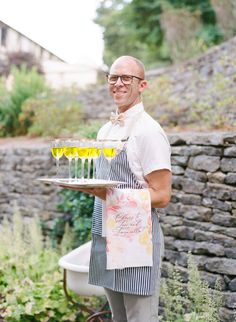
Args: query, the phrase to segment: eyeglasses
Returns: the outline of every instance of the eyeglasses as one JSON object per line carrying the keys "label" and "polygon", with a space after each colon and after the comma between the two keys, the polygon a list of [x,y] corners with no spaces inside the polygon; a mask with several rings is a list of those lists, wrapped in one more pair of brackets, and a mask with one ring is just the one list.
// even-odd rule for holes
{"label": "eyeglasses", "polygon": [[116,83],[120,77],[121,82],[125,85],[130,85],[132,82],[134,77],[135,78],[136,78],[140,80],[144,80],[141,78],[136,76],[130,75],[118,75],[108,74],[106,75],[108,83],[112,85],[116,84]]}

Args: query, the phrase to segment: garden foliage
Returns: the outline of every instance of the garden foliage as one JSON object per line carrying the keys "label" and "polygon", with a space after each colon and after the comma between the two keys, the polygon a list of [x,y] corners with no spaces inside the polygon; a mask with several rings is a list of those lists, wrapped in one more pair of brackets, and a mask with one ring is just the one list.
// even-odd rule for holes
{"label": "garden foliage", "polygon": [[6,84],[1,79],[0,92],[0,136],[14,136],[23,134],[27,131],[22,125],[19,120],[19,116],[22,110],[22,105],[28,98],[32,97],[36,97],[42,92],[46,91],[46,86],[44,77],[36,72],[34,69],[28,71],[24,65],[19,69],[12,67],[12,83],[10,91],[6,88]]}
{"label": "garden foliage", "polygon": [[[36,219],[28,223],[24,223],[19,213],[15,211],[12,223],[5,219],[0,230],[0,317],[4,318],[4,321],[15,322],[35,322],[84,321],[83,315],[77,315],[77,308],[68,302],[65,297],[62,286],[62,272],[59,268],[58,264],[58,260],[61,254],[60,248],[51,248],[49,241],[45,241],[41,232],[39,224]],[[61,247],[63,250],[68,249],[68,243],[64,237]]]}
{"label": "garden foliage", "polygon": [[[72,237],[72,233],[66,224],[65,233],[61,241],[60,247],[52,248],[51,243],[46,237],[42,235],[38,220],[34,219],[30,221],[25,222],[16,210],[12,222],[5,219],[0,230],[0,318],[7,322],[83,322],[87,318],[80,312],[78,313],[77,307],[68,302],[64,294],[62,284],[62,272],[59,268],[58,261],[61,255],[67,253],[71,247]],[[192,255],[189,255],[188,266],[188,271],[189,281],[187,285],[183,283],[178,268],[173,269],[163,281],[161,292],[161,304],[165,307],[160,321],[171,322],[219,322],[219,308],[221,304],[221,298],[216,289],[214,292],[208,288],[207,284],[201,280],[197,267],[193,259]],[[76,298],[83,304],[99,307],[101,302],[93,298],[85,299],[78,297]],[[84,228],[84,241],[89,238],[87,228],[79,218],[75,219],[81,224],[80,231],[82,234]]]}
{"label": "garden foliage", "polygon": [[97,9],[97,15],[95,22],[103,28],[104,42],[105,46],[104,51],[104,62],[109,66],[116,57],[125,53],[129,55],[133,55],[146,62],[146,66],[151,67],[185,60],[196,54],[202,53],[208,48],[232,37],[236,34],[235,19],[235,0],[134,0],[130,1],[126,0],[101,0]]}
{"label": "garden foliage", "polygon": [[66,223],[69,224],[74,237],[73,242],[73,246],[77,247],[91,239],[92,213],[93,211],[94,197],[90,195],[77,191],[63,189],[60,193],[61,200],[58,206],[59,210],[64,213],[63,217],[55,220],[54,226],[51,232],[52,239],[57,241],[61,239],[64,233]]}
{"label": "garden foliage", "polygon": [[[150,1],[134,0],[128,5],[131,15],[122,17],[125,20],[130,20],[136,30],[137,38],[148,45],[149,51],[156,51],[156,60],[168,60],[174,62],[183,61],[197,54],[206,50],[210,46],[219,42],[224,38],[217,24],[215,12],[209,0],[190,1],[188,0],[154,0]],[[142,15],[137,15],[137,12],[142,12]],[[205,46],[201,46],[202,42]]]}
{"label": "garden foliage", "polygon": [[23,65],[20,69],[12,68],[12,84],[8,89],[3,78],[0,79],[0,137],[25,135],[53,137],[58,136],[69,136],[78,131],[79,125],[82,121],[83,115],[82,107],[77,97],[77,89],[73,88],[56,90],[51,89],[46,83],[45,78],[33,69],[29,70]]}
{"label": "garden foliage", "polygon": [[168,278],[163,279],[161,290],[161,302],[164,307],[164,312],[160,321],[177,322],[220,322],[219,311],[222,303],[222,298],[220,294],[220,286],[218,282],[215,290],[210,290],[209,286],[201,278],[192,254],[188,253],[188,281],[187,285],[183,283],[180,272],[177,266],[169,269]]}
{"label": "garden foliage", "polygon": [[70,136],[77,131],[83,117],[82,107],[77,98],[77,94],[73,88],[65,90],[61,89],[60,91],[52,90],[36,98],[33,97],[24,102],[22,106],[22,111],[19,117],[20,124],[27,130],[27,133],[33,136],[44,136],[49,137]]}

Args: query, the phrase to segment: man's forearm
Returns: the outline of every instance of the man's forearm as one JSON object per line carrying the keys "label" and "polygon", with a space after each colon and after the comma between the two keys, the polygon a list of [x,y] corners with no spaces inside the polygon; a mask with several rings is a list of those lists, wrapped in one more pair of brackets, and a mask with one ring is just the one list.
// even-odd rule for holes
{"label": "man's forearm", "polygon": [[170,200],[171,195],[171,191],[168,190],[170,189],[160,190],[155,190],[154,188],[150,187],[149,188],[150,195],[151,201],[151,207],[154,208],[163,208],[167,206]]}

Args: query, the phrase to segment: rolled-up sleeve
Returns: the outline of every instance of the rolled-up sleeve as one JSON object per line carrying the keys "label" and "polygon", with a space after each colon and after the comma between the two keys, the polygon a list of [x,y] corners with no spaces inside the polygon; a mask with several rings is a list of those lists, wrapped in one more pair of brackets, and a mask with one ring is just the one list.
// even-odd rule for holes
{"label": "rolled-up sleeve", "polygon": [[167,169],[171,171],[171,150],[170,145],[166,136],[164,132],[159,129],[147,129],[147,130],[143,135],[136,139],[137,156],[139,160],[142,170],[144,176],[154,171],[163,169]]}

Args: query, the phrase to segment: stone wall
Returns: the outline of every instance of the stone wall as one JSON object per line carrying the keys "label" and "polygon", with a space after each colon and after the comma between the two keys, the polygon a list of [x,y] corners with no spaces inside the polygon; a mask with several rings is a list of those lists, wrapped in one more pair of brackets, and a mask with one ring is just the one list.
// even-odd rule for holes
{"label": "stone wall", "polygon": [[11,217],[16,208],[19,209],[20,212],[26,219],[35,215],[39,216],[50,224],[54,218],[61,215],[57,210],[56,206],[59,199],[57,194],[59,188],[49,185],[43,184],[36,179],[39,177],[51,176],[55,175],[55,166],[49,151],[48,145],[36,147],[20,148],[0,148],[0,220],[2,220],[4,216]]}
{"label": "stone wall", "polygon": [[[221,310],[222,321],[234,321],[233,308],[236,303],[236,133],[187,133],[169,134],[169,139],[172,146],[173,188],[172,198],[168,207],[161,212],[161,221],[165,236],[165,256],[163,264],[163,276],[168,276],[168,267],[176,263],[180,266],[183,279],[187,281],[187,252],[192,251],[203,277],[213,289],[219,277],[222,288],[224,306]],[[41,183],[36,180],[38,177],[55,175],[55,164],[50,154],[48,145],[32,145],[27,148],[0,148],[0,220],[6,215],[11,218],[16,203],[25,219],[37,214],[44,220],[51,224],[54,218],[64,215],[57,211],[58,195],[59,188]],[[64,161],[61,171],[67,171],[67,165]]]}
{"label": "stone wall", "polygon": [[163,267],[163,275],[168,277],[168,267],[176,263],[181,266],[181,273],[183,280],[187,281],[187,255],[189,251],[193,254],[201,272],[202,277],[209,283],[210,287],[214,288],[218,277],[222,288],[224,308],[220,309],[222,321],[235,321],[233,310],[236,306],[236,143],[236,134],[211,133],[203,134],[183,134],[169,136],[172,148],[173,191],[171,201],[161,217],[165,238],[165,255]]}

